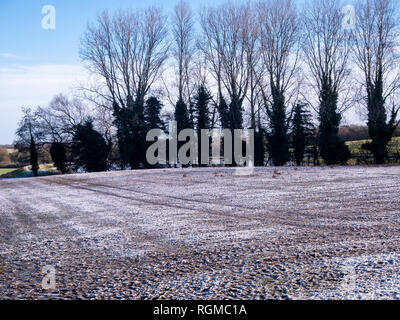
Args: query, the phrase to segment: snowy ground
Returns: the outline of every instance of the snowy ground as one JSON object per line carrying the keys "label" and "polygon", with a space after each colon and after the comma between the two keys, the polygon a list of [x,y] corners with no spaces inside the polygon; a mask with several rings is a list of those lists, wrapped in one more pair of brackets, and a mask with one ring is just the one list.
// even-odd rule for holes
{"label": "snowy ground", "polygon": [[[235,169],[180,169],[116,172],[46,177],[31,179],[0,180],[0,299],[60,298],[105,299],[196,299],[332,299],[400,299],[400,166],[387,167],[281,168],[276,171],[272,168],[256,169],[254,176],[235,176]],[[56,290],[43,290],[41,270],[47,264],[56,268]]]}

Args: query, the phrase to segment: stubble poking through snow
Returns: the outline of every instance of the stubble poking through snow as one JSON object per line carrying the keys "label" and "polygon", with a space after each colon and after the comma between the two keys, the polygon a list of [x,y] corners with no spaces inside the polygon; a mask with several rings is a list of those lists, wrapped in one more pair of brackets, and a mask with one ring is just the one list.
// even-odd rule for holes
{"label": "stubble poking through snow", "polygon": [[[250,176],[235,175],[235,169],[181,169],[113,172],[0,181],[0,298],[108,298],[147,299],[151,298],[198,299],[331,298],[400,298],[400,254],[399,250],[400,206],[400,167],[337,167],[339,168],[258,169]],[[56,289],[50,292],[41,289],[41,268],[52,264],[56,269]],[[344,286],[349,269],[355,273],[355,281],[350,285]]]}

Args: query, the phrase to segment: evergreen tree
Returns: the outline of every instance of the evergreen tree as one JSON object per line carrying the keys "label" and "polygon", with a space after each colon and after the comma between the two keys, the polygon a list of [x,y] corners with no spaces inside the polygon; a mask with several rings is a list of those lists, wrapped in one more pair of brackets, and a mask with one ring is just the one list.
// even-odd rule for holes
{"label": "evergreen tree", "polygon": [[294,113],[292,121],[292,146],[294,150],[294,155],[297,166],[301,166],[303,162],[306,144],[308,139],[307,138],[313,135],[314,131],[314,127],[311,120],[311,115],[306,109],[307,104],[299,103],[294,107]]}
{"label": "evergreen tree", "polygon": [[67,159],[66,155],[66,151],[65,147],[63,143],[61,143],[53,142],[50,149],[50,154],[54,164],[61,173],[64,174],[66,173],[66,163]]}
{"label": "evergreen tree", "polygon": [[396,120],[399,110],[393,107],[389,121],[387,121],[387,114],[385,106],[385,100],[383,96],[383,75],[381,70],[380,70],[374,83],[370,82],[367,89],[368,93],[367,101],[368,107],[368,131],[372,142],[364,144],[363,148],[372,152],[374,156],[375,164],[384,164],[388,156],[388,145],[393,136],[395,129],[396,131],[397,125]]}
{"label": "evergreen tree", "polygon": [[[161,102],[155,97],[151,97],[146,101],[145,112],[145,119],[147,130],[148,131],[152,130],[153,129],[159,129],[165,131],[165,124],[161,118],[161,110],[163,106]],[[159,165],[154,165],[154,166],[147,163],[147,160],[146,162],[146,167],[151,168],[157,168],[158,166]],[[146,149],[153,143],[151,142],[147,142],[146,140]]]}
{"label": "evergreen tree", "polygon": [[[243,129],[243,116],[242,101],[235,97],[233,97],[230,104],[229,105],[229,113],[230,129],[232,134],[233,140],[234,138],[234,130],[237,129]],[[233,166],[237,166],[236,160],[235,157],[235,145],[233,142],[232,149],[232,153]],[[242,139],[242,157],[244,154],[246,144]]]}
{"label": "evergreen tree", "polygon": [[175,115],[175,120],[177,123],[177,127],[178,135],[182,130],[190,128],[190,123],[189,114],[186,103],[181,99],[179,99],[176,105],[175,112],[174,117]]}
{"label": "evergreen tree", "polygon": [[212,98],[208,91],[207,90],[204,86],[200,86],[198,90],[197,94],[195,98],[196,103],[195,106],[196,120],[196,124],[197,132],[199,133],[201,129],[210,129],[210,124],[211,122],[209,110],[209,103]]}
{"label": "evergreen tree", "polygon": [[76,128],[72,143],[72,152],[76,165],[85,168],[87,172],[99,172],[108,170],[108,163],[109,147],[101,134],[93,128],[93,121],[89,118],[83,125],[79,124]]}
{"label": "evergreen tree", "polygon": [[220,120],[222,129],[227,129],[231,128],[231,124],[230,117],[229,109],[225,99],[221,93],[220,95],[220,100],[218,106],[218,112],[220,116]]}
{"label": "evergreen tree", "polygon": [[[221,125],[222,129],[229,129],[231,132],[233,138],[234,136],[234,129],[243,129],[243,114],[242,101],[234,97],[228,106],[226,101],[224,97],[220,93],[220,101],[218,106],[218,110],[220,117]],[[237,166],[236,165],[234,157],[235,152],[234,147],[234,143],[232,146],[232,155],[231,155],[233,162],[233,166]],[[241,151],[244,151],[243,147]]]}
{"label": "evergreen tree", "polygon": [[272,104],[271,108],[267,108],[267,113],[269,118],[270,124],[270,130],[268,133],[268,152],[274,166],[283,166],[288,162],[289,158],[288,128],[287,118],[286,114],[285,101],[284,97],[282,93],[275,85],[271,84],[272,98]]}
{"label": "evergreen tree", "polygon": [[117,129],[117,133],[118,143],[119,152],[122,164],[130,164],[132,169],[134,165],[133,160],[134,156],[133,139],[133,134],[131,124],[133,121],[131,112],[125,108],[119,106],[118,102],[114,102],[113,107],[114,123]]}
{"label": "evergreen tree", "polygon": [[397,5],[398,1],[392,0],[377,1],[369,0],[359,2],[357,12],[357,24],[355,30],[356,37],[354,37],[354,55],[361,72],[364,76],[364,86],[366,90],[366,106],[368,117],[368,128],[369,136],[372,141],[363,145],[363,148],[373,153],[374,159],[376,164],[384,164],[388,157],[388,145],[392,138],[394,133],[400,122],[396,119],[400,111],[400,106],[396,107],[394,102],[389,112],[387,103],[391,100],[398,98],[399,80],[398,76],[399,56],[399,28],[400,24]]}
{"label": "evergreen tree", "polygon": [[325,77],[320,94],[320,98],[319,119],[320,123],[319,130],[319,139],[318,143],[321,157],[324,159],[325,164],[329,165],[338,164],[345,164],[350,157],[350,153],[348,148],[343,141],[338,135],[341,116],[337,109],[338,95],[337,91],[333,87],[331,78]]}
{"label": "evergreen tree", "polygon": [[[198,140],[198,157],[200,166],[204,166],[201,163],[201,146],[202,142],[201,131],[203,129],[210,129],[210,123],[211,121],[209,111],[209,103],[212,97],[211,96],[204,86],[199,86],[197,94],[195,98],[196,103],[195,107],[196,119],[196,125]],[[210,136],[208,139],[210,140]]]}
{"label": "evergreen tree", "polygon": [[[190,121],[189,114],[186,103],[181,99],[179,99],[176,105],[175,110],[174,116],[175,118],[177,128],[178,137],[182,130],[187,129],[194,128],[191,125]],[[179,149],[187,142],[183,141],[178,141],[177,144],[177,149],[179,152]]]}
{"label": "evergreen tree", "polygon": [[114,122],[117,128],[118,145],[122,161],[125,163],[129,163],[131,169],[138,169],[145,164],[146,132],[146,126],[144,118],[144,103],[141,101],[134,101],[132,97],[128,95],[126,107],[120,107],[118,103],[114,102],[113,106],[115,119]]}
{"label": "evergreen tree", "polygon": [[161,110],[163,106],[161,102],[155,97],[151,97],[146,101],[145,114],[145,119],[147,130],[158,129],[165,130],[165,125],[161,118]]}

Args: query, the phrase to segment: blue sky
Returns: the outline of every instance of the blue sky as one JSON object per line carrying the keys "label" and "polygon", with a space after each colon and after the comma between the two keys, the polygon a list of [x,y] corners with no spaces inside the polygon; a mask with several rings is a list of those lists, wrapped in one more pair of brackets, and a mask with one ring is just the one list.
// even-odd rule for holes
{"label": "blue sky", "polygon": [[[121,8],[141,8],[151,4],[162,6],[167,12],[172,10],[177,1],[163,0],[79,0],[49,0],[45,1],[29,0],[0,0],[0,55],[0,66],[19,64],[23,58],[24,64],[55,63],[79,63],[79,44],[80,38],[89,20],[93,20],[102,9],[115,10]],[[57,25],[56,30],[44,30],[41,26],[41,21],[44,16],[41,12],[44,5],[51,5],[55,7],[57,15]],[[210,1],[200,0],[188,0],[194,10],[203,4],[210,3],[222,3],[226,0],[214,0]],[[7,58],[3,54],[8,54]]]}

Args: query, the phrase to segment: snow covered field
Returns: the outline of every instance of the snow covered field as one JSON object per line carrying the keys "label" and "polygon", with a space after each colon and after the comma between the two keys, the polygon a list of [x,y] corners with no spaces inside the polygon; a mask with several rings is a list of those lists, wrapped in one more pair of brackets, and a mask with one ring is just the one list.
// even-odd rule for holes
{"label": "snow covered field", "polygon": [[[148,299],[153,298],[196,299],[266,299],[315,299],[338,298],[365,299],[400,299],[400,166],[383,167],[287,168],[257,168],[253,176],[235,176],[235,169],[177,169],[142,171],[130,171],[46,177],[31,179],[0,180],[0,299],[17,298]],[[56,290],[42,290],[42,268],[48,264],[56,268]]]}

